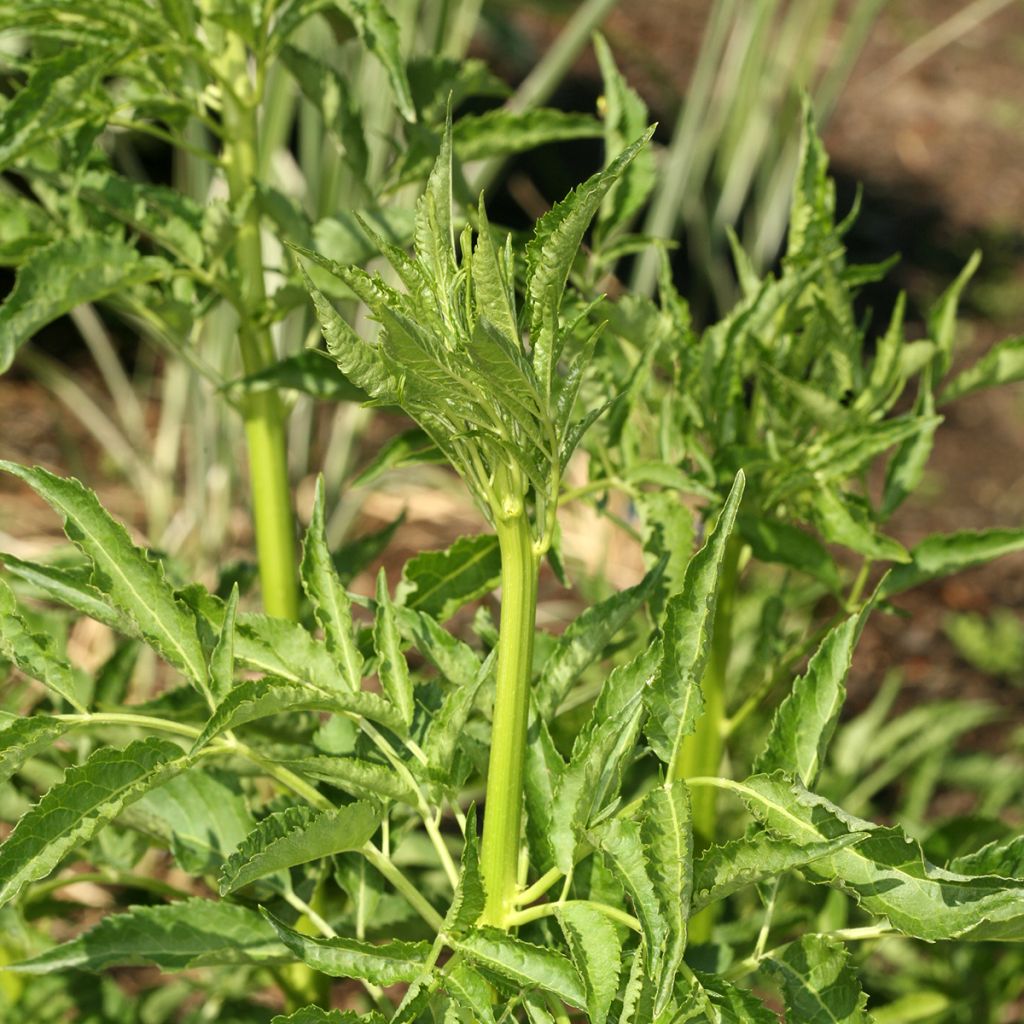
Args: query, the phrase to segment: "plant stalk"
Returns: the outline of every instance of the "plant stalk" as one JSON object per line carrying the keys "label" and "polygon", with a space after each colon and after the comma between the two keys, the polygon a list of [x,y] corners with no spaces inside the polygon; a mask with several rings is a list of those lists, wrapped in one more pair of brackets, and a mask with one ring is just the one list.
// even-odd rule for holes
{"label": "plant stalk", "polygon": [[[268,328],[259,322],[266,299],[256,186],[258,166],[258,132],[256,100],[250,81],[246,48],[238,37],[228,36],[232,86],[224,90],[224,160],[232,205],[240,216],[235,244],[238,284],[239,345],[246,374],[251,375],[273,364],[276,355]],[[243,408],[258,559],[264,608],[268,614],[295,620],[298,615],[295,533],[286,455],[286,413],[278,392],[270,390],[246,397]]]}
{"label": "plant stalk", "polygon": [[505,929],[515,908],[523,806],[523,783],[539,566],[528,518],[523,511],[496,524],[501,558],[501,582],[502,588],[495,699],[481,854],[481,873],[487,895],[481,923]]}
{"label": "plant stalk", "polygon": [[[732,641],[732,624],[742,542],[734,537],[728,542],[723,561],[718,599],[715,612],[710,654],[701,683],[705,704],[704,713],[697,723],[695,732],[683,740],[672,780],[685,780],[693,777],[714,776],[718,774],[724,750],[723,726],[726,719],[725,682]],[[691,793],[691,818],[695,843],[698,849],[714,843],[717,823],[716,789],[703,787]],[[689,937],[692,942],[699,944],[710,940],[714,914],[711,906],[690,918]]]}

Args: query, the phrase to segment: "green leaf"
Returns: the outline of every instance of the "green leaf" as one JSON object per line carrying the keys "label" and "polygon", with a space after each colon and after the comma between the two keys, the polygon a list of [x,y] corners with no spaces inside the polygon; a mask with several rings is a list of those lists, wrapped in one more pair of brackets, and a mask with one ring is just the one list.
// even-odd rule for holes
{"label": "green leaf", "polygon": [[644,944],[646,948],[645,962],[649,978],[659,978],[666,946],[670,935],[670,927],[650,874],[648,861],[640,826],[632,820],[615,817],[604,822],[592,832],[595,844],[603,853],[629,896],[641,925]]}
{"label": "green leaf", "polygon": [[109,516],[92,492],[72,478],[61,478],[41,468],[31,469],[0,460],[0,469],[13,474],[27,483],[64,518],[64,531],[92,562],[94,585],[136,626],[143,637],[173,665],[185,673],[204,693],[208,692],[206,665],[193,616],[176,598],[159,564],[152,562],[144,550],[132,544],[124,527]]}
{"label": "green leaf", "polygon": [[780,839],[759,831],[724,844],[709,846],[694,863],[692,911],[696,912],[751,885],[781,876],[786,871],[804,866],[863,840],[869,833],[851,833],[826,841],[797,842],[787,839]]}
{"label": "green leaf", "polygon": [[409,784],[391,766],[351,756],[331,755],[290,759],[276,762],[304,776],[328,783],[358,798],[374,798],[400,801],[416,806],[415,795]]}
{"label": "green leaf", "polygon": [[398,592],[400,603],[430,615],[440,622],[447,620],[463,605],[492,591],[500,580],[501,563],[497,537],[491,533],[458,538],[447,550],[422,552],[407,561],[402,572],[402,580]]}
{"label": "green leaf", "polygon": [[607,916],[583,902],[571,901],[559,908],[557,916],[576,969],[583,981],[586,995],[586,1011],[591,1024],[606,1024],[611,1006],[617,992],[622,963],[621,953],[622,941],[616,928]]}
{"label": "green leaf", "polygon": [[522,988],[537,988],[553,994],[572,1006],[582,1008],[587,1005],[585,990],[577,970],[571,961],[555,950],[530,944],[495,928],[479,928],[452,942],[451,947],[485,969]]}
{"label": "green leaf", "polygon": [[871,1019],[865,1008],[867,999],[860,986],[856,971],[849,962],[849,955],[842,943],[823,936],[806,935],[764,961],[765,966],[781,985],[788,1019],[806,1024],[869,1024]]}
{"label": "green leaf", "polygon": [[[638,93],[629,85],[616,66],[612,53],[605,39],[600,33],[595,33],[593,41],[603,79],[605,163],[609,164],[636,138],[643,132],[648,122],[646,105]],[[656,179],[654,157],[648,148],[639,153],[604,199],[601,211],[601,225],[605,234],[625,230],[642,207],[654,186]]]}
{"label": "green leaf", "polygon": [[0,906],[12,900],[27,883],[44,877],[68,854],[116,816],[122,808],[181,769],[186,761],[179,746],[166,740],[151,738],[132,743],[123,749],[102,747],[95,751],[84,764],[67,769],[62,781],[51,788],[23,816],[0,848]]}
{"label": "green leaf", "polygon": [[378,574],[376,592],[377,604],[373,630],[374,646],[378,656],[378,677],[383,691],[398,711],[407,727],[411,724],[414,712],[414,698],[413,685],[402,647],[394,606],[389,595],[386,574],[383,566]]}
{"label": "green leaf", "polygon": [[935,416],[935,404],[932,383],[933,372],[930,365],[922,378],[913,413],[922,419],[926,426],[911,437],[902,442],[891,458],[886,470],[881,512],[883,517],[889,517],[909,495],[915,492],[920,483],[933,447],[935,430],[939,421]]}
{"label": "green leaf", "polygon": [[225,863],[220,876],[219,892],[223,896],[268,875],[343,852],[360,849],[375,833],[381,821],[381,809],[365,802],[358,802],[341,807],[320,811],[297,805],[272,814],[262,820]]}
{"label": "green leaf", "polygon": [[88,701],[86,681],[55,648],[51,637],[33,632],[26,621],[18,612],[14,594],[4,581],[0,579],[0,654],[27,675],[41,682],[80,712],[84,712]]}
{"label": "green leaf", "polygon": [[778,1024],[778,1015],[766,1007],[756,995],[729,982],[719,975],[711,976],[697,973],[697,978],[712,1006],[718,1013],[721,1019],[721,1024]]}
{"label": "green leaf", "polygon": [[89,581],[89,570],[70,569],[23,560],[9,554],[0,554],[8,573],[36,588],[56,603],[76,611],[108,626],[122,635],[137,636],[138,632],[133,623],[109,603]]}
{"label": "green leaf", "polygon": [[272,677],[241,681],[217,707],[194,746],[192,751],[198,751],[221,733],[255,720],[288,711],[322,711],[361,716],[380,723],[400,733],[403,731],[403,722],[389,703],[376,694],[365,692],[348,693],[322,689],[310,684],[295,683]]}
{"label": "green leaf", "polygon": [[363,44],[380,62],[386,71],[399,110],[406,121],[416,122],[417,116],[405,68],[405,62],[402,52],[399,25],[382,0],[340,0],[337,6],[352,23]]}
{"label": "green leaf", "polygon": [[251,669],[299,683],[308,682],[322,689],[343,693],[352,693],[352,688],[344,673],[345,667],[328,649],[325,643],[318,641],[301,624],[256,613],[243,613],[238,615],[235,639],[235,656],[238,662]]}
{"label": "green leaf", "polygon": [[405,520],[406,513],[404,509],[395,519],[378,529],[351,539],[332,554],[332,560],[342,582],[347,585],[361,572],[383,553]]}
{"label": "green leaf", "polygon": [[671,998],[674,982],[686,948],[693,878],[693,839],[689,793],[684,783],[669,782],[650,791],[644,798],[639,811],[641,835],[647,855],[648,870],[668,928],[667,940],[659,963],[655,1011],[659,1014]]}
{"label": "green leaf", "polygon": [[550,397],[558,353],[557,338],[562,298],[569,275],[587,228],[608,192],[653,134],[653,128],[649,128],[640,138],[626,149],[607,167],[576,188],[537,222],[533,237],[527,247],[526,295],[533,352],[533,368],[543,394]]}
{"label": "green leaf", "polygon": [[312,515],[303,545],[301,576],[303,586],[313,605],[315,616],[324,633],[325,646],[342,670],[345,687],[353,692],[360,689],[363,672],[363,659],[357,643],[351,613],[351,601],[337,574],[327,542],[325,521],[323,477],[319,476],[317,481]]}
{"label": "green leaf", "polygon": [[671,766],[676,759],[684,737],[692,732],[703,707],[700,681],[708,655],[714,618],[718,584],[727,545],[734,527],[745,484],[744,474],[739,472],[715,526],[704,545],[691,559],[686,571],[681,591],[669,599],[666,610],[661,664],[651,686],[645,690],[645,699],[649,713],[645,729],[648,740],[658,757]]}
{"label": "green leaf", "polygon": [[231,777],[222,775],[202,765],[187,769],[161,785],[148,791],[123,814],[132,826],[155,835],[170,847],[183,870],[195,875],[217,872],[229,853],[243,841],[255,824],[244,797]]}
{"label": "green leaf", "polygon": [[664,559],[646,574],[641,582],[588,608],[572,622],[559,639],[557,646],[545,663],[534,691],[534,698],[539,712],[546,720],[552,718],[575,682],[586,668],[601,656],[612,639],[625,625],[651,595],[660,581],[665,565]]}
{"label": "green leaf", "polygon": [[0,783],[5,782],[26,760],[51,747],[54,741],[64,734],[71,726],[67,723],[46,715],[35,713],[27,717],[6,714],[0,717]]}
{"label": "green leaf", "polygon": [[1024,335],[1002,341],[992,347],[985,355],[966,370],[957,375],[942,391],[939,401],[943,404],[982,389],[1019,381],[1024,379]]}
{"label": "green leaf", "polygon": [[949,866],[952,871],[973,875],[986,874],[1014,880],[1024,880],[1024,835],[1015,835],[1006,839],[990,842],[978,850],[955,858]]}
{"label": "green leaf", "polygon": [[948,534],[937,534],[927,537],[911,550],[909,563],[893,568],[879,588],[880,599],[887,599],[929,580],[944,577],[1019,550],[1024,549],[1024,529],[991,529],[978,531],[966,530]]}
{"label": "green leaf", "polygon": [[471,648],[447,631],[430,615],[396,605],[395,612],[401,632],[438,671],[446,679],[456,687],[465,688],[477,685],[481,666],[480,660]]}
{"label": "green leaf", "polygon": [[770,772],[775,769],[784,769],[795,773],[805,786],[812,786],[820,773],[828,747],[846,697],[845,680],[850,668],[855,647],[873,605],[872,601],[860,612],[847,618],[828,632],[812,657],[804,674],[796,679],[790,692],[774,713],[765,747],[754,763],[755,772]]}
{"label": "green leaf", "polygon": [[832,487],[822,487],[815,490],[812,499],[817,525],[826,541],[842,545],[870,559],[900,562],[908,562],[910,557],[899,542],[879,533],[859,506],[851,502],[848,495],[837,493]]}
{"label": "green leaf", "polygon": [[480,874],[479,853],[475,805],[471,805],[467,813],[467,823],[464,846],[462,851],[458,886],[445,920],[444,930],[446,934],[461,935],[471,928],[479,919],[485,907],[486,897],[483,881]]}
{"label": "green leaf", "polygon": [[927,319],[929,337],[936,345],[938,349],[935,360],[937,378],[942,378],[948,372],[952,359],[955,340],[959,302],[964,290],[981,263],[981,252],[976,250],[971,256],[958,276],[939,298],[929,311]]}
{"label": "green leaf", "polygon": [[377,944],[342,937],[327,939],[315,938],[294,931],[265,910],[263,915],[277,933],[282,942],[301,960],[315,970],[332,977],[358,978],[383,986],[404,982],[414,982],[422,975],[430,948],[430,943],[393,941]]}
{"label": "green leaf", "polygon": [[115,293],[121,293],[139,284],[170,276],[171,265],[157,257],[140,255],[135,247],[112,237],[88,234],[72,238],[59,239],[32,252],[19,266],[14,287],[0,307],[0,373],[6,372],[13,362],[17,350],[39,330],[80,304],[97,301]]}
{"label": "green leaf", "polygon": [[376,1012],[360,1015],[353,1011],[325,1010],[312,1004],[287,1015],[277,1015],[271,1019],[271,1024],[385,1024],[385,1018]]}
{"label": "green leaf", "polygon": [[356,487],[366,486],[388,470],[414,465],[444,463],[446,459],[425,431],[419,427],[415,427],[391,438],[380,447],[372,459],[351,482],[351,486]]}
{"label": "green leaf", "polygon": [[465,962],[457,962],[454,967],[448,965],[444,977],[444,985],[450,996],[472,1016],[464,1019],[473,1024],[494,1024],[495,1020],[492,1004],[494,997],[493,988],[485,977]]}
{"label": "green leaf", "polygon": [[755,775],[735,787],[751,810],[775,835],[801,843],[828,841],[852,832],[868,832],[863,841],[804,867],[804,877],[840,886],[854,895],[865,910],[888,919],[895,929],[926,941],[959,938],[1009,940],[1024,938],[1024,881],[1011,881],[991,876],[969,876],[946,871],[926,862],[919,845],[907,839],[899,829],[881,828],[846,814],[832,803],[777,775]]}
{"label": "green leaf", "polygon": [[792,524],[763,516],[741,515],[738,519],[738,528],[743,538],[751,547],[753,555],[762,561],[783,564],[814,576],[834,591],[841,586],[841,577],[834,561],[828,551],[815,537]]}
{"label": "green leaf", "polygon": [[299,391],[322,401],[365,403],[369,397],[366,392],[357,387],[344,375],[330,355],[317,349],[305,349],[301,353],[285,358],[258,372],[250,374],[224,386],[233,395],[238,393],[253,394],[284,389]]}
{"label": "green leaf", "polygon": [[635,752],[635,743],[644,711],[643,694],[657,670],[660,648],[656,643],[610,673],[595,704],[592,717],[577,736],[570,761],[554,782],[549,839],[558,867],[568,876],[576,860],[576,849],[593,817],[601,811],[605,803],[618,797],[618,788],[624,768]]}
{"label": "green leaf", "polygon": [[84,935],[10,967],[19,973],[40,974],[78,969],[96,971],[118,966],[152,965],[166,971],[209,965],[286,963],[291,960],[290,954],[278,940],[272,928],[253,910],[226,902],[192,898],[177,903],[147,907],[134,907],[123,913],[109,915]]}
{"label": "green leaf", "polygon": [[224,618],[210,660],[209,668],[210,678],[210,690],[214,703],[221,701],[233,687],[235,671],[235,643],[237,608],[239,597],[239,589],[237,581],[232,587],[229,597],[225,604]]}

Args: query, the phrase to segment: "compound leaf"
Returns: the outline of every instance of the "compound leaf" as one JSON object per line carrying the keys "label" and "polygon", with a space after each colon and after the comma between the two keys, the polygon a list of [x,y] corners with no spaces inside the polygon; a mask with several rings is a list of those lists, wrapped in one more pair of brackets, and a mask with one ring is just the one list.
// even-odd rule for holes
{"label": "compound leaf", "polygon": [[855,971],[849,962],[849,955],[842,943],[819,935],[805,935],[765,961],[765,965],[778,981],[782,989],[788,1019],[806,1024],[869,1024],[871,1019],[865,1008],[867,999],[861,988]]}
{"label": "compound leaf", "polygon": [[607,916],[583,902],[571,901],[560,907],[557,916],[574,964],[583,981],[586,995],[586,1010],[591,1024],[605,1024],[613,1001],[617,992],[622,963],[621,951],[622,943],[618,930]]}

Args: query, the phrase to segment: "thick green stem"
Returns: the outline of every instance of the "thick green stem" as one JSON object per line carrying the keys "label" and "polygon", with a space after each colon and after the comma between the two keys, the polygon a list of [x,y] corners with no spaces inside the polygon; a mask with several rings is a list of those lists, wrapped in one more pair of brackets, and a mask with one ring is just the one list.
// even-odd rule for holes
{"label": "thick green stem", "polygon": [[481,923],[505,928],[514,909],[517,893],[517,874],[521,842],[524,767],[539,565],[528,520],[523,512],[498,522],[497,531],[502,562],[502,590],[495,701],[481,853],[481,870],[487,896]]}
{"label": "thick green stem", "polygon": [[[678,760],[674,765],[673,779],[686,779],[697,776],[713,776],[718,773],[724,750],[723,727],[726,719],[725,682],[732,641],[732,625],[735,596],[742,543],[733,537],[728,543],[724,557],[714,621],[710,656],[702,680],[702,688],[705,706],[694,733],[684,739]],[[697,848],[709,845],[715,841],[717,820],[715,788],[703,787],[691,793],[691,819]],[[691,918],[689,925],[689,934],[691,942],[698,943],[709,941],[713,922],[713,911],[710,907]]]}
{"label": "thick green stem", "polygon": [[[256,196],[258,143],[256,100],[251,87],[245,45],[232,35],[228,43],[227,62],[231,69],[231,86],[224,93],[224,160],[232,204],[240,217],[235,245],[238,282],[239,343],[245,372],[251,375],[271,365],[276,357],[269,331],[260,321],[266,299],[260,232],[260,214]],[[273,390],[248,396],[243,408],[248,450],[256,542],[264,607],[269,614],[296,620],[298,613],[295,532],[286,457],[286,413],[279,394]]]}

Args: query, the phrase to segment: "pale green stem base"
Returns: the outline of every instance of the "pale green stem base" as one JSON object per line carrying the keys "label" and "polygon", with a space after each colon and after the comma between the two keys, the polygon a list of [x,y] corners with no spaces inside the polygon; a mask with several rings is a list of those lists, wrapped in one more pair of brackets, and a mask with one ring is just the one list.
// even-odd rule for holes
{"label": "pale green stem base", "polygon": [[502,564],[502,593],[495,701],[481,852],[481,871],[486,893],[486,904],[480,923],[506,929],[515,907],[523,809],[523,782],[537,593],[538,562],[527,517],[521,515],[499,522],[497,528]]}

